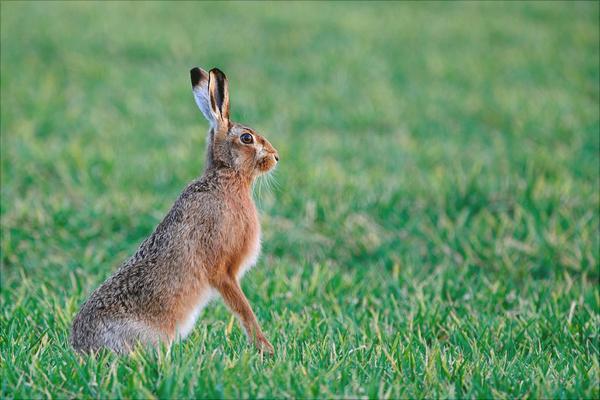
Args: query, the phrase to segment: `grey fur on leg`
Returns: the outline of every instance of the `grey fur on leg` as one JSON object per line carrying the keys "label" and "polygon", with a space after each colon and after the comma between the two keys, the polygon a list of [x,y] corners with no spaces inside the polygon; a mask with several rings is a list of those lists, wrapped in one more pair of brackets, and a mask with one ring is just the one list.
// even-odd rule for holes
{"label": "grey fur on leg", "polygon": [[142,322],[122,319],[118,320],[109,320],[91,321],[87,324],[74,322],[71,338],[71,343],[75,350],[82,352],[97,351],[103,348],[111,350],[119,354],[128,354],[138,344],[156,346],[159,342],[158,338],[160,335],[147,325]]}

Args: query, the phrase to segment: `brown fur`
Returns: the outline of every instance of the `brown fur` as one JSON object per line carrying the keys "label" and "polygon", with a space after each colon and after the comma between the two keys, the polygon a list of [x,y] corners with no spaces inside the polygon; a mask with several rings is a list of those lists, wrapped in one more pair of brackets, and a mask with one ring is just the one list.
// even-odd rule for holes
{"label": "brown fur", "polygon": [[[243,268],[255,254],[260,240],[260,228],[257,211],[251,196],[251,184],[257,176],[272,169],[278,161],[278,153],[268,141],[253,130],[229,120],[229,96],[227,79],[221,71],[214,69],[207,73],[200,69],[192,69],[192,82],[198,104],[211,123],[208,140],[206,169],[201,177],[189,184],[179,197],[167,215],[150,236],[141,244],[136,253],[96,290],[82,306],[73,323],[71,342],[76,350],[85,352],[108,348],[120,353],[128,353],[136,343],[155,345],[161,342],[170,343],[177,337],[178,329],[193,322],[193,316],[208,300],[212,291],[219,293],[227,305],[239,318],[250,340],[261,350],[273,353],[273,347],[265,337],[239,284]],[[244,133],[250,133],[255,141],[251,144],[243,144],[239,137]]]}

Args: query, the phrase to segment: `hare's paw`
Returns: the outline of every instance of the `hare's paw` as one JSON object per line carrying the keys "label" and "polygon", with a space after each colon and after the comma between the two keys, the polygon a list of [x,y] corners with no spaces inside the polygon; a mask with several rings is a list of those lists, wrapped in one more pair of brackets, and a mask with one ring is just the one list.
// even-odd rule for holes
{"label": "hare's paw", "polygon": [[274,354],[274,348],[264,335],[260,335],[255,338],[254,344],[259,351],[267,354],[271,356],[275,355]]}

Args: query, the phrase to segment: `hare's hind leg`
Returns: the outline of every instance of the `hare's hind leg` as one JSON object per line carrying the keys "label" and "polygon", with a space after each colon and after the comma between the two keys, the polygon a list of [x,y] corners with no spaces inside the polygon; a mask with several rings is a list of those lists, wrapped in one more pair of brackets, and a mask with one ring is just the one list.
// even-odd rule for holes
{"label": "hare's hind leg", "polygon": [[225,276],[214,280],[211,283],[216,290],[220,293],[224,301],[234,314],[238,316],[249,338],[259,350],[265,351],[270,354],[274,354],[274,349],[263,333],[252,309],[237,280],[229,276]]}
{"label": "hare's hind leg", "polygon": [[106,322],[104,331],[102,335],[102,342],[100,347],[105,347],[110,349],[119,354],[127,354],[131,352],[138,343],[144,346],[157,346],[161,341],[170,344],[170,340],[164,335],[159,332],[154,328],[143,322],[139,321],[122,319],[124,320],[114,320]]}

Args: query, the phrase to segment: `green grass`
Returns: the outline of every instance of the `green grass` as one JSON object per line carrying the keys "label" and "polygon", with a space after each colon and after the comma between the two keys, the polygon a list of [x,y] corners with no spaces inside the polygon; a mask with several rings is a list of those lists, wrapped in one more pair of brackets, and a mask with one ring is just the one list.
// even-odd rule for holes
{"label": "green grass", "polygon": [[[290,397],[495,397],[600,397],[599,177],[599,3],[550,3],[218,4],[171,3],[47,4],[1,2],[1,310],[0,363],[3,398]],[[193,102],[187,70],[193,65],[222,68],[230,78],[233,117],[263,132],[282,154],[275,189],[260,194],[264,240],[262,258],[242,284],[277,354],[265,360],[248,346],[239,325],[219,300],[206,309],[189,339],[165,351],[140,350],[127,359],[104,353],[98,359],[77,357],[68,346],[69,325],[80,304],[156,226],[180,191],[202,171],[206,124]]]}

